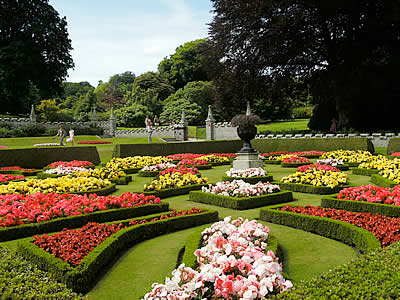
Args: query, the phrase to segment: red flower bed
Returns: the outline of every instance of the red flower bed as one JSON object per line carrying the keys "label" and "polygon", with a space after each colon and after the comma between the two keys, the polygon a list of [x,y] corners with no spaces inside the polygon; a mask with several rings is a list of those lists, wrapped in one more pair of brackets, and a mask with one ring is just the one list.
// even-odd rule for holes
{"label": "red flower bed", "polygon": [[32,172],[36,170],[34,169],[28,169],[22,168],[18,166],[12,166],[10,167],[1,167],[0,170],[3,171],[17,171]]}
{"label": "red flower bed", "polygon": [[159,175],[165,175],[169,173],[173,174],[178,172],[182,174],[182,175],[185,174],[189,173],[195,175],[200,173],[198,169],[196,168],[191,168],[183,166],[178,167],[180,168],[169,168],[159,172]]}
{"label": "red flower bed", "polygon": [[0,174],[0,182],[5,182],[9,181],[25,179],[25,176],[21,175],[2,174]]}
{"label": "red flower bed", "polygon": [[282,163],[294,163],[292,164],[299,163],[307,163],[311,162],[308,158],[295,156],[292,156],[288,158],[284,158],[282,161]]}
{"label": "red flower bed", "polygon": [[88,161],[82,161],[75,160],[71,161],[60,161],[54,162],[46,166],[49,168],[66,167],[82,167],[93,166],[93,163]]}
{"label": "red flower bed", "polygon": [[204,154],[199,154],[187,153],[183,153],[181,154],[176,154],[167,156],[168,159],[175,160],[193,159],[199,157],[206,155]]}
{"label": "red flower bed", "polygon": [[12,194],[0,195],[0,227],[8,227],[18,225],[33,223],[38,223],[68,216],[87,214],[92,212],[118,208],[125,208],[156,203],[160,203],[160,198],[153,196],[146,196],[142,194],[131,193],[127,192],[119,196],[98,196],[95,194],[86,195],[60,194],[53,193],[45,194],[40,193],[28,195]]}
{"label": "red flower bed", "polygon": [[400,206],[400,185],[397,185],[393,188],[388,188],[378,187],[370,185],[362,185],[364,186],[346,188],[340,191],[336,198],[340,199],[376,203],[390,204]]}
{"label": "red flower bed", "polygon": [[400,152],[394,152],[390,155],[393,156],[400,156]]}
{"label": "red flower bed", "polygon": [[325,153],[325,151],[303,151],[299,152],[295,152],[291,153],[291,154],[299,156],[319,156]]}
{"label": "red flower bed", "polygon": [[262,156],[277,156],[281,155],[288,154],[290,153],[287,151],[280,151],[276,152],[272,152],[259,154]]}
{"label": "red flower bed", "polygon": [[4,146],[0,145],[0,148],[8,148],[8,146]]}
{"label": "red flower bed", "polygon": [[193,166],[204,165],[208,165],[208,162],[204,160],[188,159],[183,159],[176,165],[181,166]]}
{"label": "red flower bed", "polygon": [[82,141],[78,142],[78,144],[110,144],[113,142],[109,141]]}
{"label": "red flower bed", "polygon": [[384,247],[388,246],[395,242],[400,240],[400,218],[393,218],[377,214],[367,213],[357,213],[344,210],[339,210],[327,208],[307,206],[303,207],[301,206],[295,207],[287,206],[280,208],[276,208],[279,210],[303,214],[306,215],[316,216],[328,218],[346,222],[365,229],[374,234]]}
{"label": "red flower bed", "polygon": [[115,233],[124,228],[137,225],[178,216],[197,214],[204,211],[193,207],[191,210],[183,211],[173,211],[168,214],[146,220],[147,219],[138,220],[132,219],[127,226],[121,223],[117,225],[113,224],[109,225],[92,222],[79,229],[65,229],[58,233],[48,236],[50,235],[45,234],[41,236],[38,235],[34,236],[33,243],[37,246],[75,267],[80,263],[82,259],[86,256],[96,247],[102,242]]}
{"label": "red flower bed", "polygon": [[311,165],[306,165],[298,167],[297,170],[297,171],[302,172],[304,172],[311,169],[314,169],[328,171],[338,172],[341,171],[337,168],[329,165],[313,164],[309,164]]}
{"label": "red flower bed", "polygon": [[235,153],[210,153],[206,155],[214,155],[220,157],[224,157],[233,158],[237,157],[237,154]]}

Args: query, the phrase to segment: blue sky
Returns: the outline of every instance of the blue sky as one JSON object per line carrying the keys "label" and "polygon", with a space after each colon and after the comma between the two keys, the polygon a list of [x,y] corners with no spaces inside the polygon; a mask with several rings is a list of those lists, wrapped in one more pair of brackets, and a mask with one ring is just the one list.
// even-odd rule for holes
{"label": "blue sky", "polygon": [[99,80],[107,81],[112,75],[128,71],[134,72],[137,76],[148,71],[156,71],[158,63],[165,57],[174,53],[176,48],[186,42],[206,37],[208,33],[208,25],[212,19],[212,6],[210,0],[97,0],[50,0],[49,2],[59,13],[61,17],[66,16],[68,24],[68,31],[74,49],[71,53],[75,64],[75,70],[69,70],[67,81],[73,82],[88,81],[96,87]]}

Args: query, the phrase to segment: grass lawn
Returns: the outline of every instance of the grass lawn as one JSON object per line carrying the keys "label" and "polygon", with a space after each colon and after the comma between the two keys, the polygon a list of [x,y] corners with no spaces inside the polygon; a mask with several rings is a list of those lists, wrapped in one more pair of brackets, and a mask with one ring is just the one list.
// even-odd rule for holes
{"label": "grass lawn", "polygon": [[267,124],[257,125],[258,131],[258,132],[263,131],[282,131],[309,130],[308,125],[309,119],[296,119],[293,121],[275,122]]}

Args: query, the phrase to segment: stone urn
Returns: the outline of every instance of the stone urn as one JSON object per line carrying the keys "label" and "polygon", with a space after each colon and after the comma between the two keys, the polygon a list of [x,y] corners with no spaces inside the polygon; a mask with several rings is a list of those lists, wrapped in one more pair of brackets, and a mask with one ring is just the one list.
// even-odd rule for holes
{"label": "stone urn", "polygon": [[256,152],[256,150],[252,148],[251,141],[253,139],[254,139],[257,133],[257,129],[255,125],[250,125],[248,126],[239,126],[237,129],[237,133],[243,142],[243,146],[242,147],[239,151],[239,153],[251,153]]}

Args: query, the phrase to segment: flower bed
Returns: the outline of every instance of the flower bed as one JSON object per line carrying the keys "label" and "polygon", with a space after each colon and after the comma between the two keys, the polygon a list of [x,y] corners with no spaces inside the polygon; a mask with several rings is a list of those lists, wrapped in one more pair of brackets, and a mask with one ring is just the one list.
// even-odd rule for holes
{"label": "flower bed", "polygon": [[94,167],[93,163],[88,161],[82,161],[74,160],[72,161],[60,161],[54,162],[46,166],[47,169],[51,169],[59,167]]}
{"label": "flower bed", "polygon": [[154,177],[158,175],[160,171],[162,171],[171,168],[175,168],[176,166],[177,165],[169,162],[166,163],[158,164],[154,165],[146,166],[138,172],[138,176],[147,177]]}
{"label": "flower bed", "polygon": [[254,184],[260,182],[269,182],[273,180],[273,176],[269,174],[266,174],[265,170],[262,168],[253,168],[241,170],[236,170],[232,168],[228,171],[226,171],[226,175],[222,177],[222,181],[232,181],[236,179],[240,179],[246,182]]}
{"label": "flower bed", "polygon": [[125,172],[121,170],[116,169],[112,169],[109,167],[103,167],[99,169],[91,169],[84,172],[76,172],[73,176],[80,177],[92,177],[102,179],[107,179],[111,181],[117,181],[122,178],[124,178],[127,176]]}
{"label": "flower bed", "polygon": [[312,163],[311,162],[308,158],[295,156],[294,155],[292,156],[283,158],[281,162],[282,167],[297,167],[302,166],[308,164]]}
{"label": "flower bed", "polygon": [[36,174],[41,171],[40,170],[32,169],[28,169],[22,168],[18,166],[12,166],[10,167],[1,167],[0,170],[0,174],[17,174],[27,176],[37,175]]}
{"label": "flower bed", "polygon": [[115,190],[115,185],[112,189],[112,183],[108,180],[104,180],[91,177],[84,177],[74,178],[70,176],[64,176],[57,178],[50,178],[41,180],[39,179],[27,179],[26,181],[16,182],[12,182],[0,186],[0,194],[11,194],[15,193],[22,194],[47,193],[55,192],[60,193],[89,193],[96,192],[103,189],[111,189],[110,193]]}
{"label": "flower bed", "polygon": [[231,158],[236,158],[237,156],[237,154],[235,153],[209,153],[209,155],[212,155],[217,156],[230,158],[233,159]]}
{"label": "flower bed", "polygon": [[337,151],[333,151],[327,152],[321,155],[321,159],[332,158],[338,159],[346,163],[347,163],[351,166],[357,166],[361,163],[370,161],[373,157],[371,153],[367,151],[357,150],[359,151],[349,150],[335,150]]}
{"label": "flower bed", "polygon": [[346,173],[340,172],[334,172],[326,170],[309,169],[303,172],[297,172],[288,176],[282,178],[281,181],[283,183],[302,184],[306,184],[318,187],[328,187],[332,189],[341,186],[348,184],[348,177]]}
{"label": "flower bed", "polygon": [[275,156],[279,156],[287,154],[289,154],[289,152],[287,151],[280,151],[276,152],[272,152],[259,154],[264,157]]}
{"label": "flower bed", "polygon": [[158,179],[154,180],[149,184],[144,184],[144,189],[146,192],[151,191],[160,191],[164,189],[172,189],[179,188],[192,185],[201,185],[207,183],[207,178],[200,178],[197,176],[190,173],[182,174],[178,172],[173,174],[168,173],[164,175],[159,175]]}
{"label": "flower bed", "polygon": [[271,194],[280,191],[279,185],[267,183],[262,183],[260,182],[254,185],[247,183],[242,180],[235,180],[231,182],[218,182],[215,184],[209,184],[208,187],[203,187],[202,190],[203,193],[207,193],[225,196],[234,197],[246,197],[259,196],[267,194]]}
{"label": "flower bed", "polygon": [[212,168],[212,164],[205,160],[189,159],[183,159],[176,165],[179,166],[195,167],[200,170],[210,169]]}
{"label": "flower bed", "polygon": [[294,155],[309,158],[317,158],[321,156],[321,155],[325,153],[325,151],[303,151],[299,152],[293,152],[290,154]]}
{"label": "flower bed", "polygon": [[329,165],[323,164],[323,165],[316,163],[318,164],[311,164],[298,167],[297,170],[299,172],[304,172],[308,170],[313,170],[311,169],[327,171],[337,172],[341,171],[337,168]]}
{"label": "flower bed", "polygon": [[392,155],[390,156],[400,157],[400,152],[394,152],[390,154]]}
{"label": "flower bed", "polygon": [[62,146],[58,143],[38,143],[40,144],[35,144],[32,146],[37,147],[51,147]]}
{"label": "flower bed", "polygon": [[171,160],[180,160],[189,159],[191,160],[197,158],[201,156],[204,156],[204,154],[200,154],[186,153],[180,153],[182,154],[178,154],[168,155],[167,158]]}
{"label": "flower bed", "polygon": [[[123,250],[128,248],[143,240],[171,232],[218,221],[218,212],[214,211],[203,211],[205,212],[189,215],[183,214],[173,217],[161,218],[166,213],[138,218],[139,220],[143,219],[150,220],[150,222],[129,227],[118,231],[109,238],[101,243],[83,259],[79,265],[75,268],[55,257],[51,254],[36,246],[32,242],[32,238],[21,240],[18,244],[18,252],[36,264],[39,264],[53,274],[56,279],[67,284],[67,286],[78,292],[86,293],[98,277],[104,270]],[[132,220],[128,219],[123,221],[113,222],[117,225],[121,223],[127,225]],[[160,219],[152,221],[156,218]]]}
{"label": "flower bed", "polygon": [[162,176],[169,174],[179,173],[183,175],[184,174],[190,174],[199,176],[200,174],[199,170],[197,168],[193,168],[182,166],[178,167],[180,168],[172,167],[174,168],[169,168],[159,172],[159,175]]}
{"label": "flower bed", "polygon": [[385,247],[395,242],[400,240],[400,218],[393,218],[377,214],[367,213],[357,213],[344,210],[328,209],[320,207],[304,206],[293,207],[288,205],[281,208],[276,208],[279,210],[297,213],[306,215],[322,217],[346,222],[353,225],[363,228],[374,234],[384,248]]}
{"label": "flower bed", "polygon": [[13,181],[20,181],[25,179],[25,176],[21,175],[2,174],[1,174],[0,175],[0,184],[4,184]]}
{"label": "flower bed", "polygon": [[211,155],[202,156],[194,159],[194,160],[198,160],[205,161],[209,164],[213,165],[214,166],[225,165],[230,164],[231,160],[227,157],[223,156],[219,156],[211,154]]}
{"label": "flower bed", "polygon": [[8,146],[6,146],[0,145],[0,148],[8,148]]}
{"label": "flower bed", "polygon": [[91,140],[93,141],[81,141],[77,143],[79,144],[112,144],[112,141],[95,141]]}
{"label": "flower bed", "polygon": [[67,175],[71,175],[77,172],[84,172],[89,171],[89,169],[81,167],[69,167],[60,166],[51,169],[47,169],[43,172],[37,174],[37,178],[41,179],[48,178],[54,178],[63,176]]}
{"label": "flower bed", "polygon": [[118,158],[114,158],[106,164],[106,167],[115,170],[123,170],[126,174],[138,173],[138,171],[147,166],[165,163],[169,162],[168,158],[161,156],[154,157],[150,156],[131,156],[133,157]]}
{"label": "flower bed", "polygon": [[214,297],[224,299],[263,299],[269,294],[274,294],[288,290],[293,286],[291,282],[283,278],[282,271],[282,265],[278,264],[278,260],[272,251],[264,252],[267,246],[269,232],[269,228],[262,225],[254,220],[249,222],[240,218],[231,222],[230,216],[203,231],[203,242],[195,252],[200,267],[195,270],[182,264],[172,272],[173,278],[166,278],[166,284],[153,283],[152,291],[146,294],[144,299],[178,299],[210,299]]}

